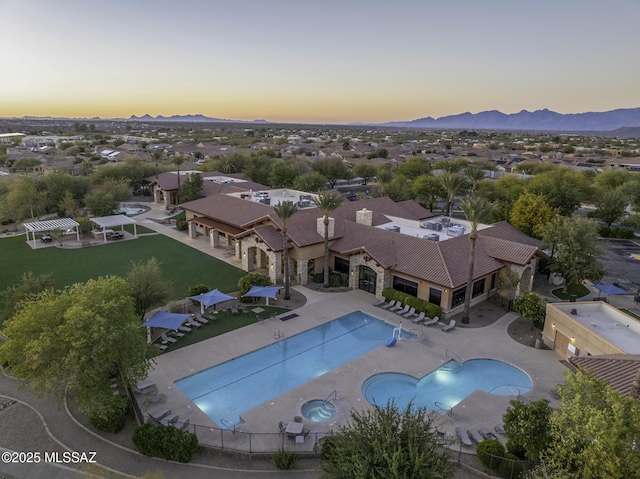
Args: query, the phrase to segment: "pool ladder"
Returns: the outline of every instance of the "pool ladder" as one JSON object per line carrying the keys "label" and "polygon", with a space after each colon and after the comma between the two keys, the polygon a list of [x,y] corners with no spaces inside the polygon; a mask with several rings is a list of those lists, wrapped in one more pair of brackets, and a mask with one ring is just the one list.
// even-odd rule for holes
{"label": "pool ladder", "polygon": [[337,390],[333,390],[323,401],[323,406],[327,403],[332,396],[334,401],[337,401]]}
{"label": "pool ladder", "polygon": [[274,334],[274,339],[279,340],[284,338],[285,336],[285,334],[280,330],[276,330]]}

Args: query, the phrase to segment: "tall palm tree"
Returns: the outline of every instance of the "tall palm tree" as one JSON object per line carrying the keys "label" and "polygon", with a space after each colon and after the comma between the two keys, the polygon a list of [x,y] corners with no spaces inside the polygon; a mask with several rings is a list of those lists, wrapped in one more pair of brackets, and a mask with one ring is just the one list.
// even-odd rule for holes
{"label": "tall palm tree", "polygon": [[470,196],[461,202],[461,207],[467,219],[471,224],[471,232],[469,236],[470,243],[470,247],[468,271],[468,277],[465,295],[464,309],[461,321],[464,324],[468,324],[471,298],[472,294],[475,256],[475,247],[477,236],[477,228],[479,224],[488,221],[491,216],[493,209],[493,204],[489,202],[486,198],[477,196]]}
{"label": "tall palm tree", "polygon": [[452,217],[454,203],[456,194],[460,194],[467,189],[468,185],[466,177],[457,172],[445,171],[439,178],[442,186],[447,193],[448,203],[448,213],[449,217]]}
{"label": "tall palm tree", "polygon": [[472,196],[475,195],[478,183],[483,179],[485,174],[486,170],[482,164],[476,163],[470,163],[466,168],[466,176],[469,182],[470,189],[470,193]]}
{"label": "tall palm tree", "polygon": [[177,166],[178,184],[177,202],[179,205],[180,201],[180,165],[184,163],[185,160],[183,156],[179,155],[175,155],[172,160],[173,164]]}
{"label": "tall palm tree", "polygon": [[289,255],[287,245],[287,223],[291,216],[298,211],[298,204],[290,201],[286,201],[284,202],[279,202],[274,208],[275,212],[282,222],[282,228],[281,228],[283,240],[284,260],[284,281],[285,289],[284,300],[290,300]]}
{"label": "tall palm tree", "polygon": [[324,235],[324,287],[329,287],[329,216],[331,212],[341,205],[343,197],[334,192],[325,192],[318,195],[318,198],[314,198],[313,201],[318,208],[323,211]]}
{"label": "tall palm tree", "polygon": [[158,163],[162,160],[163,156],[163,152],[158,149],[154,149],[150,154],[150,155],[153,161],[154,159],[155,164],[156,180],[158,180]]}

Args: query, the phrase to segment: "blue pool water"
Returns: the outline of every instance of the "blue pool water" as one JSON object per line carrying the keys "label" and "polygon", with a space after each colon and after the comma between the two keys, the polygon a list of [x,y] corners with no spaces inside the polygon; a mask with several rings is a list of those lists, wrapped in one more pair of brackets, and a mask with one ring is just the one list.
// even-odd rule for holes
{"label": "blue pool water", "polygon": [[369,403],[383,406],[392,398],[400,408],[405,407],[412,400],[415,405],[443,412],[453,407],[477,389],[494,394],[505,396],[523,394],[529,391],[532,385],[531,378],[521,370],[503,362],[489,359],[474,359],[461,363],[450,361],[419,380],[409,375],[397,373],[382,373],[371,376],[363,383],[362,392]]}
{"label": "blue pool water", "polygon": [[[265,402],[291,390],[384,344],[393,332],[394,326],[358,311],[307,331],[280,341],[175,382],[176,386],[218,425],[240,424],[241,414]],[[411,337],[409,333],[403,332],[403,337]]]}

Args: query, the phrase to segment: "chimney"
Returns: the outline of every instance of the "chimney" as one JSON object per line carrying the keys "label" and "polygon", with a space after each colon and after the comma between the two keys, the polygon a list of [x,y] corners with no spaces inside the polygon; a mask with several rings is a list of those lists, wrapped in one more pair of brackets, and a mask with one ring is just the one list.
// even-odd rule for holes
{"label": "chimney", "polygon": [[[335,219],[329,216],[328,231],[328,238],[331,239],[335,236]],[[317,233],[324,238],[324,234],[325,229],[324,222],[324,217],[319,217],[321,218],[317,218]]]}
{"label": "chimney", "polygon": [[373,214],[373,212],[368,210],[365,208],[361,209],[363,210],[356,211],[356,223],[365,225],[370,226],[372,226]]}

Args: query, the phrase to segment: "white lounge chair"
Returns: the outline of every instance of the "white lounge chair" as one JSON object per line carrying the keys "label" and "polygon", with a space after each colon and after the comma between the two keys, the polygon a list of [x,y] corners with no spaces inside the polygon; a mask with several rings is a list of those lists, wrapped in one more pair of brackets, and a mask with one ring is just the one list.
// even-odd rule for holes
{"label": "white lounge chair", "polygon": [[143,402],[142,407],[146,409],[152,405],[155,404],[163,403],[167,401],[167,397],[166,395],[161,393],[161,394],[156,395],[148,398]]}
{"label": "white lounge chair", "polygon": [[438,323],[440,317],[436,316],[434,318],[426,320],[423,323],[424,326],[429,326]]}
{"label": "white lounge chair", "polygon": [[402,314],[403,317],[405,318],[409,318],[415,314],[415,307],[411,307],[408,312]]}
{"label": "white lounge chair", "polygon": [[173,344],[177,342],[177,339],[169,336],[167,336],[167,334],[163,332],[161,335],[161,339],[163,344]]}
{"label": "white lounge chair", "polygon": [[397,304],[396,300],[392,300],[382,306],[380,307],[383,309],[389,309],[393,307]]}
{"label": "white lounge chair", "polygon": [[472,446],[472,443],[467,432],[465,428],[461,427],[456,427],[456,432],[462,444],[466,446]]}
{"label": "white lounge chair", "polygon": [[456,321],[452,319],[447,325],[442,326],[442,331],[449,332],[449,331],[454,329],[456,325]]}
{"label": "white lounge chair", "polygon": [[421,312],[411,321],[416,324],[417,324],[425,320],[425,311]]}
{"label": "white lounge chair", "polygon": [[478,430],[478,432],[482,435],[484,439],[491,440],[497,440],[497,436],[491,432],[488,428],[484,427]]}
{"label": "white lounge chair", "polygon": [[402,303],[401,302],[397,302],[396,305],[390,308],[389,307],[389,311],[391,311],[395,312],[403,308],[404,307]]}
{"label": "white lounge chair", "polygon": [[395,311],[396,314],[401,315],[401,316],[405,314],[410,310],[410,306],[409,305],[405,305],[402,309],[398,310]]}
{"label": "white lounge chair", "polygon": [[498,423],[494,428],[494,429],[498,434],[505,435],[504,424],[502,423]]}
{"label": "white lounge chair", "polygon": [[472,440],[479,444],[479,443],[483,441],[484,439],[480,433],[476,430],[474,429],[470,429],[467,431]]}
{"label": "white lounge chair", "polygon": [[164,344],[154,343],[154,347],[155,347],[161,351],[167,350],[168,346]]}
{"label": "white lounge chair", "polygon": [[374,306],[379,307],[385,304],[386,300],[383,296],[382,298],[378,299],[373,305]]}

